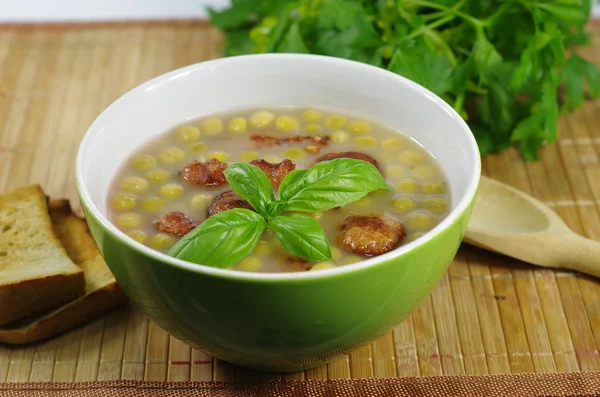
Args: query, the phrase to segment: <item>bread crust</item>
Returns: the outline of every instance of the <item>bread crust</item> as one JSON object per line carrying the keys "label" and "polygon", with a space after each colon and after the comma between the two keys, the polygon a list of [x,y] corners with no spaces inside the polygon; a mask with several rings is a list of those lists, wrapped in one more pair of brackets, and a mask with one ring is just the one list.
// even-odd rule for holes
{"label": "bread crust", "polygon": [[108,284],[104,287],[84,295],[42,316],[30,318],[30,321],[21,321],[0,328],[0,342],[11,344],[26,344],[49,338],[89,321],[109,310],[120,306],[127,301],[124,293],[116,282]]}

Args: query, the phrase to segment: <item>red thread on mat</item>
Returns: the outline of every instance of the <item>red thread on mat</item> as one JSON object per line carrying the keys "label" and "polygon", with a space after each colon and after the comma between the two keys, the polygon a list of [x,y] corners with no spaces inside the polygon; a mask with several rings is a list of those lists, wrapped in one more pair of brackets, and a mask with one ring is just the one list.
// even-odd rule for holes
{"label": "red thread on mat", "polygon": [[588,351],[580,351],[574,352],[578,355],[597,355],[599,354],[598,350],[590,350]]}
{"label": "red thread on mat", "polygon": [[586,350],[582,351],[566,350],[568,351],[544,352],[522,352],[500,353],[485,353],[463,354],[459,353],[433,354],[428,359],[433,359],[448,358],[452,359],[475,358],[481,358],[485,357],[487,358],[510,357],[528,356],[541,357],[564,355],[570,355],[574,354],[580,356],[596,355],[600,354],[598,350]]}
{"label": "red thread on mat", "polygon": [[509,355],[506,353],[489,353],[485,354],[486,357],[495,358],[506,357]]}
{"label": "red thread on mat", "polygon": [[173,365],[198,365],[207,364],[211,364],[214,362],[211,360],[198,360],[196,361],[171,361],[170,364]]}

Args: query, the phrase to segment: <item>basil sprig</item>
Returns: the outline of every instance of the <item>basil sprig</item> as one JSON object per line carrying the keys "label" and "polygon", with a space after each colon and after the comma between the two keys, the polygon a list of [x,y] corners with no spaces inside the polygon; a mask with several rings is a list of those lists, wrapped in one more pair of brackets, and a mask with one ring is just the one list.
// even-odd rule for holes
{"label": "basil sprig", "polygon": [[307,170],[296,170],[287,175],[278,189],[278,200],[274,195],[270,183],[266,175],[259,167],[245,163],[231,164],[224,173],[229,185],[257,211],[238,208],[220,212],[206,220],[176,243],[167,253],[171,256],[191,262],[213,267],[225,268],[234,265],[253,251],[267,228],[273,231],[283,246],[291,253],[311,261],[323,261],[331,258],[330,246],[324,231],[317,221],[304,213],[323,211],[338,207],[360,199],[372,191],[389,188],[379,171],[369,162],[347,158],[341,158],[318,163]]}

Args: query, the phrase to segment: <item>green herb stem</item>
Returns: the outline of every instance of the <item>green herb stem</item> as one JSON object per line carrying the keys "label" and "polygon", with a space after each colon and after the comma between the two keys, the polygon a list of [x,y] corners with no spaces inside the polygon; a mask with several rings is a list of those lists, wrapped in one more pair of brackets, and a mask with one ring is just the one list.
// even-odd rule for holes
{"label": "green herb stem", "polygon": [[458,93],[455,99],[453,106],[454,109],[460,114],[463,109],[464,103],[466,95],[466,94],[463,90],[462,92]]}
{"label": "green herb stem", "polygon": [[425,15],[424,18],[427,21],[434,20],[432,19],[437,19],[441,17],[443,17],[447,15],[447,12],[445,11],[436,11],[438,12],[433,12]]}
{"label": "green herb stem", "polygon": [[513,1],[505,1],[501,6],[496,9],[493,13],[483,20],[481,22],[486,28],[495,24],[497,20],[505,16],[508,9],[514,5],[516,3]]}
{"label": "green herb stem", "polygon": [[[445,12],[443,12],[444,17],[439,19],[436,21],[424,26],[418,28],[403,39],[403,41],[409,39],[413,39],[421,35],[425,35],[432,43],[438,46],[442,53],[446,55],[450,63],[455,67],[458,63],[456,55],[447,43],[440,37],[438,32],[433,29],[452,21],[456,17],[453,15],[449,15]],[[413,23],[412,26],[416,26]]]}
{"label": "green herb stem", "polygon": [[441,10],[450,13],[467,21],[475,27],[483,27],[483,22],[479,19],[471,16],[456,9],[432,2],[425,0],[403,0],[401,4],[408,4],[418,6],[426,7]]}
{"label": "green herb stem", "polygon": [[444,17],[437,20],[436,21],[423,26],[414,31],[407,36],[408,39],[417,37],[417,36],[426,32],[431,32],[432,30],[449,22],[456,18],[456,15],[445,15]]}
{"label": "green herb stem", "polygon": [[456,55],[452,49],[444,40],[440,38],[438,33],[432,30],[428,29],[425,31],[425,35],[433,42],[439,46],[442,51],[442,53],[446,55],[448,59],[452,66],[457,66],[459,62]]}

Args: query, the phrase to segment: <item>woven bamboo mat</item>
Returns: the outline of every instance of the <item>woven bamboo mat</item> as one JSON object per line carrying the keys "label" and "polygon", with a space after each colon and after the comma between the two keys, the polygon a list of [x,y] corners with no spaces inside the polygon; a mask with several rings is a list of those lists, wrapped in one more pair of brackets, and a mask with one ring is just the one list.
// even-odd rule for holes
{"label": "woven bamboo mat", "polygon": [[[388,335],[321,368],[284,375],[254,373],[234,367],[196,351],[169,336],[132,307],[117,310],[47,342],[20,348],[0,346],[0,382],[47,381],[59,382],[128,379],[134,380],[179,381],[282,379],[286,380],[445,375],[586,371],[600,370],[600,283],[574,273],[533,268],[519,262],[464,246],[444,279],[417,311]],[[54,197],[67,197],[77,204],[73,165],[78,143],[93,119],[112,101],[137,84],[172,69],[218,56],[218,34],[206,25],[188,22],[126,25],[62,26],[0,26],[0,192],[29,183],[39,183]],[[524,163],[515,150],[484,158],[484,173],[531,193],[554,207],[574,230],[600,240],[600,102],[588,102],[580,111],[561,120],[559,143],[543,150],[542,162]],[[596,35],[596,46],[581,52],[600,64],[600,22],[589,27]]]}

